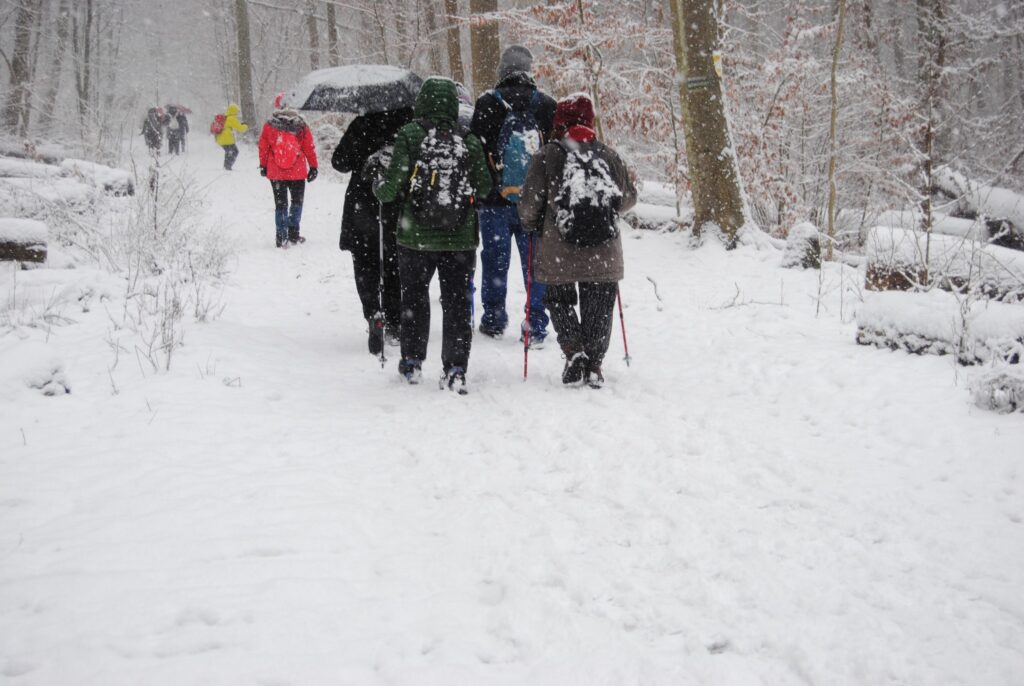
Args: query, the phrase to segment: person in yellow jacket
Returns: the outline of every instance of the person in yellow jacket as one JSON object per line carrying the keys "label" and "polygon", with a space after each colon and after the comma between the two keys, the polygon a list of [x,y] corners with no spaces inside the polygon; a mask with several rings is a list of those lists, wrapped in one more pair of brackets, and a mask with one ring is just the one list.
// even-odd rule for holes
{"label": "person in yellow jacket", "polygon": [[225,153],[224,166],[225,170],[231,170],[239,154],[236,144],[235,132],[242,133],[247,132],[249,127],[239,120],[240,110],[239,105],[230,102],[223,117],[223,123],[220,132],[216,134],[215,142],[223,148]]}

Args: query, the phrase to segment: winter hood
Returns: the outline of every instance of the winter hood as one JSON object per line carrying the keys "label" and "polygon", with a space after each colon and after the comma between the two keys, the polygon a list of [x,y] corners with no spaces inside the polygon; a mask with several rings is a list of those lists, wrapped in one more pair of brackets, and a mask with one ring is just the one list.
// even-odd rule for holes
{"label": "winter hood", "polygon": [[297,133],[306,127],[306,123],[302,117],[294,110],[288,109],[280,109],[274,111],[268,123],[274,128],[279,130],[293,133]]}
{"label": "winter hood", "polygon": [[431,77],[424,82],[417,97],[415,109],[416,118],[438,121],[457,122],[459,110],[458,96],[455,82],[449,79],[438,77]]}
{"label": "winter hood", "polygon": [[240,109],[238,105],[234,103],[230,103],[226,110],[226,115],[229,116],[236,115],[240,114]]}

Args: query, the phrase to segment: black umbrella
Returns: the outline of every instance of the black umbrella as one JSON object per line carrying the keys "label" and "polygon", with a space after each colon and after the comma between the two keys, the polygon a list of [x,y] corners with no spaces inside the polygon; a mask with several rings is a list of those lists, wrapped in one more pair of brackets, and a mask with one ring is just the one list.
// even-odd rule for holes
{"label": "black umbrella", "polygon": [[297,86],[286,93],[283,102],[283,106],[305,110],[343,112],[365,114],[413,107],[423,81],[417,74],[403,68],[385,65],[349,65],[313,71],[301,80]]}

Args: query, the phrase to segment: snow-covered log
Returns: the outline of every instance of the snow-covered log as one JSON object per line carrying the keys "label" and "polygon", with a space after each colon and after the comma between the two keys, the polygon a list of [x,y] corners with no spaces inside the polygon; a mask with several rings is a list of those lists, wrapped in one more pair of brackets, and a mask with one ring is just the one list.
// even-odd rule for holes
{"label": "snow-covered log", "polygon": [[890,292],[870,294],[858,313],[856,341],[860,344],[905,351],[915,354],[954,355],[960,364],[972,365],[996,360],[1017,365],[1024,356],[1024,308],[991,301],[972,301],[949,292],[933,290],[926,292]]}
{"label": "snow-covered log", "polygon": [[929,240],[926,234],[887,227],[876,227],[869,232],[866,247],[868,262],[866,284],[867,290],[910,290],[923,285],[925,280],[944,289],[967,290],[983,294],[987,298],[1008,302],[1024,302],[1024,255],[1019,252],[962,238],[933,234]]}
{"label": "snow-covered log", "polygon": [[27,219],[0,218],[0,261],[7,261],[41,263],[46,261],[48,231],[47,226],[41,222]]}
{"label": "snow-covered log", "polygon": [[34,178],[39,179],[56,178],[69,175],[67,171],[58,166],[36,162],[30,160],[7,157],[0,157],[0,178]]}
{"label": "snow-covered log", "polygon": [[984,223],[992,241],[1019,250],[1024,249],[1024,196],[1009,189],[997,187],[974,181],[948,167],[942,167],[936,171],[934,179],[935,189],[955,201],[957,206],[956,214],[967,219],[976,219]]}
{"label": "snow-covered log", "polygon": [[61,163],[61,167],[73,175],[101,189],[105,192],[117,196],[134,195],[134,186],[131,174],[126,171],[79,159],[66,159]]}

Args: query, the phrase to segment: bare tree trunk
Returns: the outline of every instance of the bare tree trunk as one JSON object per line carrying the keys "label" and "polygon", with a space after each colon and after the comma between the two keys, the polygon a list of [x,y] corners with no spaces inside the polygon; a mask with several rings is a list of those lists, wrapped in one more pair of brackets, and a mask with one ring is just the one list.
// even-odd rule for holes
{"label": "bare tree trunk", "polygon": [[56,18],[56,41],[49,81],[41,103],[39,124],[40,128],[48,128],[52,122],[62,75],[64,59],[67,49],[70,30],[70,13],[69,0],[60,0]]}
{"label": "bare tree trunk", "polygon": [[328,45],[328,57],[329,65],[333,67],[340,65],[339,40],[336,19],[336,7],[333,1],[328,0],[326,8],[327,33]]}
{"label": "bare tree trunk", "polygon": [[497,0],[470,0],[471,25],[470,30],[472,62],[473,88],[475,94],[479,95],[492,86],[497,76],[497,71],[500,59],[499,25],[495,20],[482,18],[478,15],[497,11]]}
{"label": "bare tree trunk", "polygon": [[238,74],[239,93],[241,101],[242,118],[257,122],[253,89],[252,70],[251,45],[248,12],[246,0],[235,0],[235,18],[237,34]]}
{"label": "bare tree trunk", "polygon": [[466,81],[461,52],[461,34],[458,22],[458,0],[445,0],[445,10],[448,27],[447,32],[447,47],[450,71],[453,79],[458,82],[464,83]]}
{"label": "bare tree trunk", "polygon": [[87,130],[86,122],[91,109],[90,102],[90,94],[92,90],[92,52],[93,0],[85,0],[85,13],[84,26],[79,26],[79,17],[75,15],[72,22],[72,35],[76,60],[75,69],[75,82],[80,124],[83,132]]}
{"label": "bare tree trunk", "polygon": [[688,159],[690,166],[695,210],[694,231],[696,236],[708,225],[718,226],[727,239],[728,245],[733,246],[739,230],[744,224],[743,204],[738,175],[723,102],[722,86],[714,65],[713,55],[717,48],[719,37],[719,24],[714,0],[671,0],[680,5],[673,9],[673,16],[679,24],[673,35],[681,43],[676,46],[677,68],[681,66],[681,98],[683,105]]}
{"label": "bare tree trunk", "polygon": [[837,130],[838,108],[837,75],[842,44],[846,9],[846,0],[838,0],[836,37],[833,48],[830,81],[831,106],[829,143],[830,151],[828,169],[828,219],[827,234],[829,239],[825,259],[832,260],[835,235],[836,195]]}
{"label": "bare tree trunk", "polygon": [[319,29],[316,14],[316,4],[315,0],[307,0],[306,24],[309,40],[310,60],[311,70],[318,70],[320,67],[320,54]]}
{"label": "bare tree trunk", "polygon": [[14,29],[15,34],[12,58],[7,62],[10,79],[10,91],[3,113],[4,127],[10,131],[18,131],[18,135],[24,136],[27,129],[29,116],[28,106],[31,95],[31,85],[30,63],[33,26],[38,7],[36,0],[17,0]]}
{"label": "bare tree trunk", "polygon": [[936,162],[936,144],[939,137],[938,130],[946,53],[945,16],[945,0],[917,0],[919,59],[919,79],[923,92],[922,109],[926,117],[923,141],[923,175],[922,228],[926,234],[923,282],[929,283],[930,241],[934,224],[932,200]]}
{"label": "bare tree trunk", "polygon": [[423,5],[422,11],[427,32],[427,37],[429,48],[429,57],[431,69],[434,74],[442,74],[443,70],[441,50],[441,38],[438,33],[436,7],[436,0],[422,0]]}

